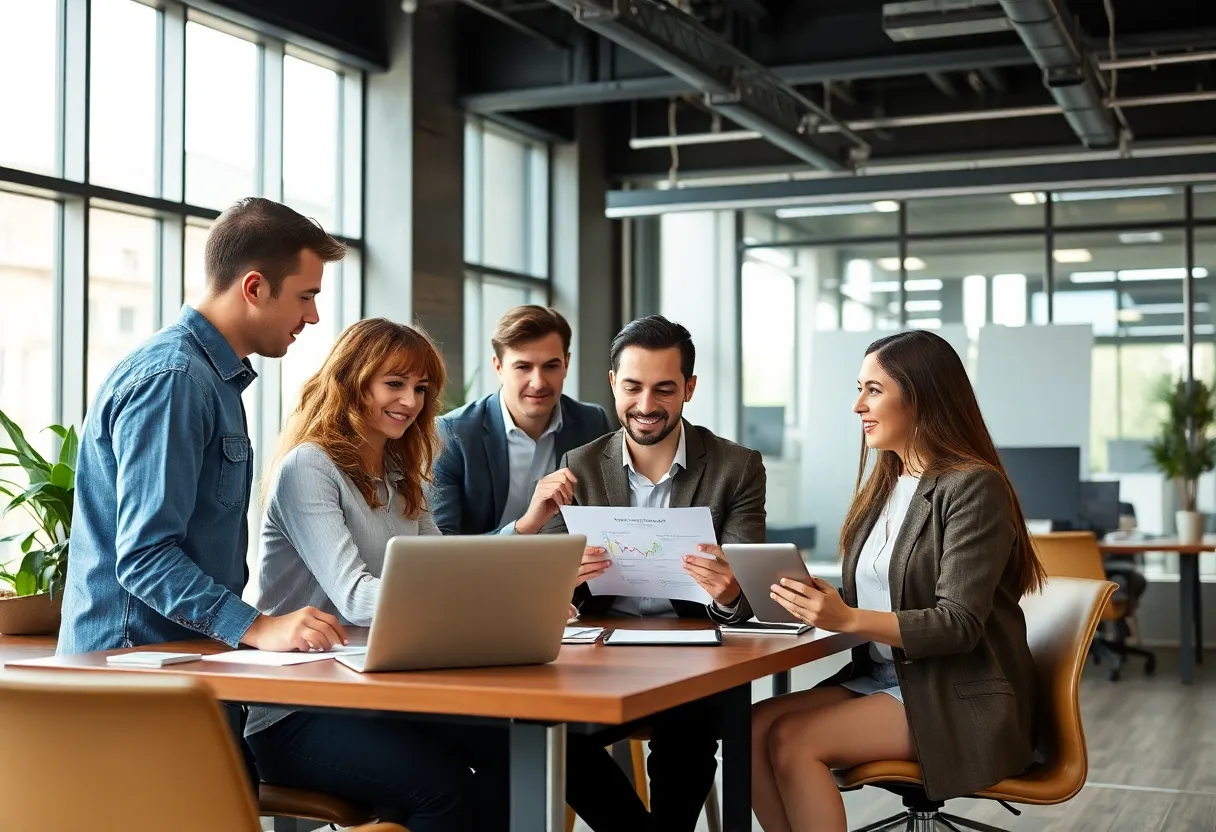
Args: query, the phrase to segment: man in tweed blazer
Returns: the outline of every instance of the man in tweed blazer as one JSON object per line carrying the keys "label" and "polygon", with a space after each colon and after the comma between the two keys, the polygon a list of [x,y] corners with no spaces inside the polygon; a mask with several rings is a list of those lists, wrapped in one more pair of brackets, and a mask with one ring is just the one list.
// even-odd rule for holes
{"label": "man in tweed blazer", "polygon": [[[709,507],[718,543],[759,543],[764,541],[766,478],[760,455],[684,421],[681,411],[696,387],[694,346],[686,328],[657,316],[632,322],[617,335],[612,344],[610,381],[622,429],[569,452],[560,464],[574,475],[574,484],[554,496],[563,505],[671,508],[701,506]],[[635,725],[589,737],[570,735],[567,802],[597,832],[652,829],[667,832],[693,832],[714,777],[720,724],[713,704],[695,701],[649,720],[651,803],[649,814],[603,746],[627,737]],[[603,548],[587,549],[574,599],[582,616],[708,617],[723,623],[749,619],[752,610],[714,540],[699,547],[703,555],[686,557],[685,570],[714,599],[708,604],[657,598],[593,596],[584,581],[602,573],[610,565]],[[544,526],[543,533],[565,533],[566,527],[559,512]]]}

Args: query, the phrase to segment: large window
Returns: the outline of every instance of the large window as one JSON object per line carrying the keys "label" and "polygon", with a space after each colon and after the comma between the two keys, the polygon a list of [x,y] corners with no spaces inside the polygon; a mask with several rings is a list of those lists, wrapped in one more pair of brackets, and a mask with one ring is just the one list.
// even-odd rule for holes
{"label": "large window", "polygon": [[[174,0],[94,0],[70,2],[0,0],[0,113],[19,115],[19,129],[0,129],[0,167],[43,174],[37,198],[0,172],[0,406],[38,446],[53,453],[55,436],[41,429],[52,423],[81,427],[86,409],[116,362],[156,331],[176,319],[183,302],[197,305],[207,292],[202,257],[209,228],[220,212],[242,197],[263,196],[288,204],[342,238],[350,250],[347,261],[327,269],[320,302],[322,322],[308,330],[284,361],[251,357],[260,377],[245,393],[249,431],[261,464],[304,378],[316,371],[340,329],[360,316],[362,72],[307,51],[305,43],[285,42],[282,29],[255,31]],[[1,536],[22,517],[16,513],[0,523]]]}
{"label": "large window", "polygon": [[549,150],[547,145],[471,119],[466,126],[465,159],[465,260],[466,264],[464,389],[448,396],[452,405],[493,392],[499,386],[491,364],[490,337],[500,316],[511,308],[525,304],[549,304]]}
{"label": "large window", "polygon": [[[856,470],[855,417],[849,412],[852,375],[865,345],[885,331],[906,328],[935,329],[955,347],[972,377],[994,433],[1038,434],[1013,444],[1041,444],[1055,431],[1084,446],[1085,478],[1121,480],[1123,499],[1137,505],[1142,530],[1172,532],[1172,491],[1164,487],[1147,451],[1164,415],[1154,395],[1164,378],[1216,380],[1216,190],[1210,185],[1149,185],[1134,187],[790,206],[742,213],[739,282],[741,346],[738,365],[742,394],[741,441],[765,449],[770,473],[769,522],[818,526],[817,556],[834,556],[836,537]],[[1019,389],[1052,389],[1029,430],[1000,406],[1002,379],[1018,376]],[[1039,342],[1087,356],[1088,364],[1054,365],[1046,353],[1035,366],[1018,365],[1020,352],[985,351],[984,344],[1022,344],[1030,350]],[[693,255],[688,244],[662,238],[664,262],[680,263]],[[1177,571],[1171,559],[1149,557],[1149,574],[1157,576]],[[1200,509],[1215,514],[1209,474],[1200,488]],[[1194,326],[1187,328],[1187,263],[1194,265],[1189,284]],[[1073,326],[1040,336],[1031,328],[1047,324]],[[659,294],[677,277],[662,272]],[[984,366],[1004,369],[995,384]],[[1091,349],[1069,339],[1087,336],[1091,332]],[[1204,575],[1216,574],[1215,563],[1204,561]],[[684,249],[669,253],[669,241]]]}

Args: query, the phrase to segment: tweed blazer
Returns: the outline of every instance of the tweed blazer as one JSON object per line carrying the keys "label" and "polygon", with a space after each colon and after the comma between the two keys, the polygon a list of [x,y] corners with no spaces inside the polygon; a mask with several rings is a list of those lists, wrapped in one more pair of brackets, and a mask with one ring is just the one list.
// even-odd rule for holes
{"label": "tweed blazer", "polygon": [[[1027,770],[1033,757],[1036,681],[1012,554],[1016,540],[1014,520],[1003,477],[993,469],[978,467],[921,478],[893,547],[889,574],[892,608],[897,616],[903,647],[893,649],[894,662],[928,797],[937,800],[966,795]],[[851,606],[857,606],[856,571],[863,544],[882,509],[878,506],[844,556],[842,598]],[[853,651],[853,663],[837,680],[869,672],[870,660],[866,645]]]}
{"label": "tweed blazer", "polygon": [[[687,466],[673,478],[670,507],[709,507],[719,544],[736,543],[764,543],[766,531],[766,472],[759,453],[718,437],[705,428],[692,425],[684,420]],[[576,478],[574,505],[629,507],[630,491],[623,455],[623,428],[567,453],[559,467],[569,468]],[[709,617],[721,623],[733,623],[750,619],[752,612],[745,596],[732,614],[726,615],[715,606],[677,600],[671,603],[680,617]],[[592,596],[585,583],[576,589],[574,602],[584,616],[602,616],[608,613],[616,596]],[[541,530],[545,533],[566,533],[566,527],[560,512]]]}

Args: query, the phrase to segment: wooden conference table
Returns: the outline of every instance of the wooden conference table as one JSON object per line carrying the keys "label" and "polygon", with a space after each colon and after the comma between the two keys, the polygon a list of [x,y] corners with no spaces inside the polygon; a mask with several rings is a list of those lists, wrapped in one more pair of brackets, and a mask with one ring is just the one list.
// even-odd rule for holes
{"label": "wooden conference table", "polygon": [[[511,832],[562,832],[565,820],[565,732],[591,732],[602,726],[627,724],[694,700],[717,698],[724,709],[723,758],[723,827],[726,832],[751,832],[750,739],[751,682],[848,649],[862,642],[857,636],[814,632],[798,636],[724,635],[722,646],[607,647],[602,644],[564,645],[555,663],[535,666],[360,674],[330,660],[279,668],[202,661],[159,668],[116,668],[106,664],[106,655],[133,651],[121,650],[64,657],[6,657],[8,639],[0,640],[0,655],[8,672],[55,669],[113,673],[154,673],[187,676],[201,681],[221,701],[312,709],[407,714],[466,722],[507,724],[510,732]],[[587,626],[696,628],[709,626],[708,622],[671,619],[641,621],[579,621]],[[228,649],[215,641],[200,640],[137,648],[212,653]],[[366,630],[351,629],[352,644],[366,638]]]}
{"label": "wooden conference table", "polygon": [[1146,538],[1137,540],[1099,541],[1100,551],[1105,555],[1139,555],[1149,552],[1175,553],[1179,555],[1180,629],[1180,677],[1183,684],[1190,684],[1194,681],[1195,664],[1202,661],[1202,589],[1199,579],[1199,555],[1209,552],[1216,552],[1216,542],[1208,539],[1198,543],[1182,543],[1173,538]]}

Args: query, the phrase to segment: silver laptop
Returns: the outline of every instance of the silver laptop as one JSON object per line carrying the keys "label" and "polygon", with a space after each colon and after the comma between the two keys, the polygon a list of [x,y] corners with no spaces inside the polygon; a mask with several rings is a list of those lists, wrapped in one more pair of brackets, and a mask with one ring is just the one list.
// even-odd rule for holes
{"label": "silver laptop", "polygon": [[394,536],[387,545],[379,599],[370,630],[366,654],[336,655],[336,660],[358,672],[391,671],[549,663],[557,658],[586,541],[583,535]]}

